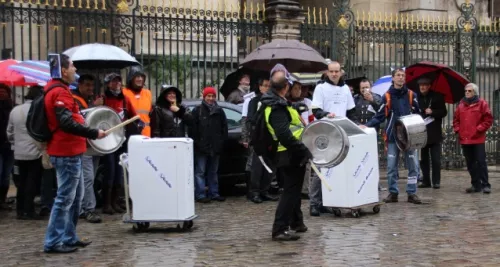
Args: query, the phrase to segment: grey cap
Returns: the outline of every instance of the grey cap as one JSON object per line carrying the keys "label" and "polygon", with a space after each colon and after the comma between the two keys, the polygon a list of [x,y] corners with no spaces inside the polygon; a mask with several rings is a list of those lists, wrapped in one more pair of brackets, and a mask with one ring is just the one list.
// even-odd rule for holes
{"label": "grey cap", "polygon": [[104,79],[104,83],[107,84],[113,80],[117,78],[119,78],[121,81],[122,79],[121,75],[120,75],[116,73],[109,73],[111,74],[106,75]]}
{"label": "grey cap", "polygon": [[425,84],[431,85],[432,83],[430,79],[423,77],[425,78],[421,78],[418,80],[418,84],[420,85]]}

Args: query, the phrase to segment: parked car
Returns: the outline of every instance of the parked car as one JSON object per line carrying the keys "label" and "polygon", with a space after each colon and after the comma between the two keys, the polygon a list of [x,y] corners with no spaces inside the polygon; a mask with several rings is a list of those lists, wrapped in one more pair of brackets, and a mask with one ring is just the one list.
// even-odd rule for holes
{"label": "parked car", "polygon": [[[224,111],[228,122],[228,138],[224,145],[224,152],[221,156],[219,167],[219,182],[221,187],[225,187],[246,182],[246,176],[245,169],[248,156],[247,148],[246,150],[240,142],[242,130],[242,107],[231,103],[219,101],[218,104]],[[99,207],[101,200],[100,196],[101,184],[104,173],[104,165],[100,164],[96,171],[96,176],[94,186],[97,201]],[[193,110],[197,105],[201,104],[201,100],[183,100],[183,104],[187,106],[189,110]]]}

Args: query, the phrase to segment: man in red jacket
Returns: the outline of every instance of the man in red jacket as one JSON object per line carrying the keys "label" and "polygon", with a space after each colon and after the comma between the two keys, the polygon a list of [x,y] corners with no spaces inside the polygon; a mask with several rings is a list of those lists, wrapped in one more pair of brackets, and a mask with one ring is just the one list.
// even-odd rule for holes
{"label": "man in red jacket", "polygon": [[470,173],[472,186],[466,189],[466,193],[474,193],[478,192],[491,193],[491,187],[488,181],[488,174],[485,148],[486,132],[492,125],[493,121],[493,117],[487,102],[483,99],[479,98],[479,90],[476,84],[470,83],[465,86],[465,96],[460,102],[455,111],[453,122],[454,132],[458,134],[469,173]]}
{"label": "man in red jacket", "polygon": [[82,155],[86,150],[86,139],[100,139],[106,136],[104,130],[92,129],[84,126],[84,119],[80,112],[79,106],[75,102],[69,89],[69,84],[74,82],[76,69],[68,56],[61,53],[60,57],[62,78],[49,81],[45,88],[47,92],[44,98],[45,110],[49,127],[53,134],[52,138],[47,145],[47,152],[50,156],[50,161],[56,170],[58,188],[56,198],[52,208],[44,244],[44,252],[49,253],[68,253],[76,251],[78,247],[84,247],[92,243],[80,240],[76,234],[76,227],[79,216],[84,191],[82,171]]}

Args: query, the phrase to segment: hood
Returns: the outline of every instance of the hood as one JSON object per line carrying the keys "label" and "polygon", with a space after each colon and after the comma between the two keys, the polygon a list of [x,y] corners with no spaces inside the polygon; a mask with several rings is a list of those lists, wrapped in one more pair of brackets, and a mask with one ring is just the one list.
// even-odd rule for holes
{"label": "hood", "polygon": [[171,85],[163,85],[162,88],[162,90],[159,95],[156,102],[156,105],[166,108],[168,108],[170,107],[170,103],[166,100],[166,97],[165,97],[168,92],[173,91],[175,92],[176,96],[177,105],[180,106],[182,102],[182,95],[181,91],[177,88]]}
{"label": "hood", "polygon": [[262,96],[260,100],[261,103],[267,106],[282,106],[286,107],[288,106],[288,102],[275,93],[274,90],[270,89],[266,94],[262,95]]}
{"label": "hood", "polygon": [[328,77],[323,81],[332,85],[341,87],[345,85],[346,84],[343,77],[340,78],[338,84],[334,84]]}
{"label": "hood", "polygon": [[[146,76],[142,69],[140,67],[136,66],[133,67],[132,66],[127,76],[127,85],[126,83],[127,88],[131,89],[135,89],[132,83],[132,81],[135,77],[140,76],[142,76],[144,80],[144,84],[146,81]],[[143,88],[138,88],[141,89]]]}

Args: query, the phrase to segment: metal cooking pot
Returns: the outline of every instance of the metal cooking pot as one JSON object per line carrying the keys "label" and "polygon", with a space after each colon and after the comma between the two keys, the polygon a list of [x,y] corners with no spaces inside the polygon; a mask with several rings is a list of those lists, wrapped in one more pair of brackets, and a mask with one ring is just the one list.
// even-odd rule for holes
{"label": "metal cooking pot", "polygon": [[[86,126],[97,129],[106,130],[121,123],[122,121],[119,115],[112,108],[102,106],[82,110],[81,112],[85,120]],[[87,139],[87,150],[85,155],[96,156],[100,156],[112,153],[119,149],[126,140],[124,127],[112,132],[104,138],[95,140]]]}
{"label": "metal cooking pot", "polygon": [[395,123],[394,129],[395,133],[396,144],[400,150],[405,151],[416,149],[420,149],[426,146],[427,142],[427,132],[426,125],[422,117],[416,114],[411,115],[403,116],[398,119]]}
{"label": "metal cooking pot", "polygon": [[349,151],[350,144],[348,136],[342,125],[348,119],[344,118],[335,118],[331,119],[324,119],[312,122],[305,128],[302,134],[301,139],[304,144],[309,149],[313,156],[313,163],[319,167],[330,168],[337,166],[345,159]]}

